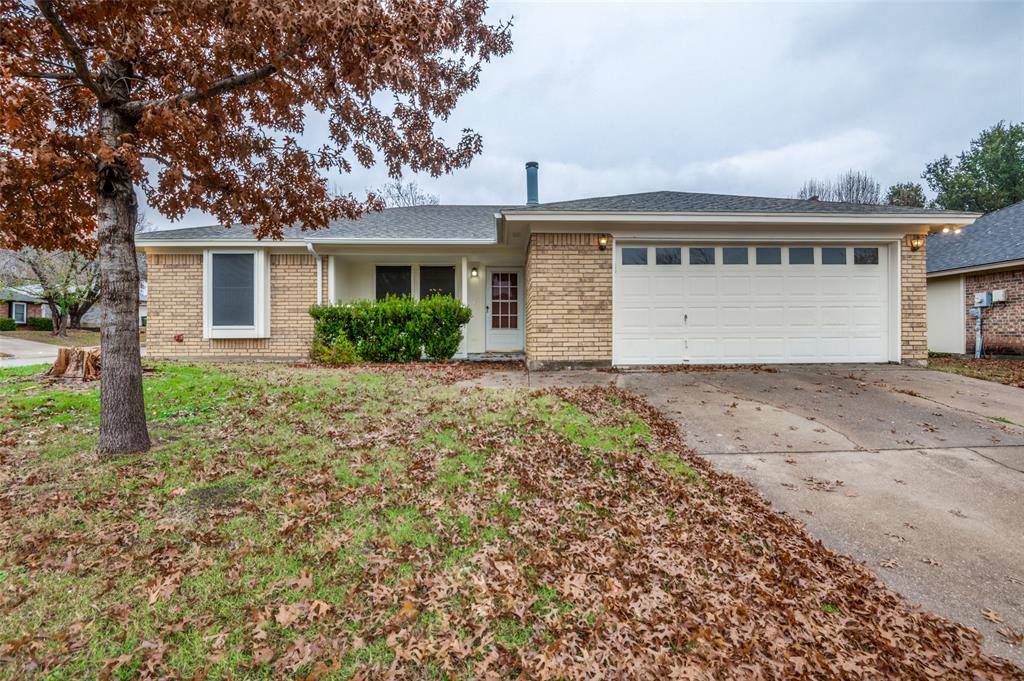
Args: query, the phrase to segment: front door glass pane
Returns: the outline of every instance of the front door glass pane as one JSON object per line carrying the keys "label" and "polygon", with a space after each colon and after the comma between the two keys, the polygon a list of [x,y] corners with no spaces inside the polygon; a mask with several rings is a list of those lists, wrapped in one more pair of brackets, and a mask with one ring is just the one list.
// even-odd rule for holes
{"label": "front door glass pane", "polygon": [[514,272],[491,272],[491,304],[490,317],[491,329],[517,329],[519,316],[518,273]]}

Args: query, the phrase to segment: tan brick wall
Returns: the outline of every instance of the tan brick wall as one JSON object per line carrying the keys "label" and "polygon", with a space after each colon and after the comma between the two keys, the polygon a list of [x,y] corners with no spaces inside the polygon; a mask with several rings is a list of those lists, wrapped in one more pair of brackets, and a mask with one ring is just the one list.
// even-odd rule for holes
{"label": "tan brick wall", "polygon": [[533,234],[530,238],[527,255],[526,353],[528,362],[534,365],[580,362],[610,364],[612,355],[612,247],[602,250],[598,247],[598,234]]}
{"label": "tan brick wall", "polygon": [[966,351],[972,355],[975,350],[975,319],[971,314],[975,293],[1002,289],[1006,291],[1007,298],[1006,302],[996,303],[983,311],[983,352],[995,354],[1024,354],[1024,267],[1012,270],[971,274],[965,275],[966,335]]}
{"label": "tan brick wall", "polygon": [[[316,262],[311,254],[270,254],[271,324],[270,338],[260,339],[203,339],[202,285],[202,253],[168,254],[149,253],[148,258],[148,315],[146,337],[146,356],[157,358],[223,358],[298,359],[307,357],[313,329],[313,321],[307,309],[316,302]],[[323,279],[326,284],[326,266]]]}
{"label": "tan brick wall", "polygon": [[[927,311],[926,246],[924,242],[918,251],[912,250],[910,241],[913,235],[905,235],[901,242],[901,354],[903,363],[914,364],[925,364],[927,360]],[[927,241],[922,234],[922,241]]]}

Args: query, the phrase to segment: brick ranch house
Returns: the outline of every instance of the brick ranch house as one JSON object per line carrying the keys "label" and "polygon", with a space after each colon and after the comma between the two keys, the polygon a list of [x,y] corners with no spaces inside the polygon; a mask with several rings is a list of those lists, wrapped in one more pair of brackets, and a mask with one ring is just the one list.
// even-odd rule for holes
{"label": "brick ranch house", "polygon": [[1002,291],[1005,298],[983,311],[983,348],[986,353],[1009,354],[1024,354],[1024,201],[984,215],[962,234],[940,233],[930,237],[927,244],[928,346],[931,351],[957,353],[975,353],[975,320],[970,313],[976,293]]}
{"label": "brick ranch house", "polygon": [[441,205],[394,208],[312,232],[289,228],[281,241],[257,241],[244,226],[187,228],[139,234],[136,241],[148,260],[148,357],[289,360],[307,356],[313,332],[308,308],[315,303],[442,292],[463,300],[473,311],[460,354],[523,353],[531,367],[740,363],[874,362],[923,363],[926,359],[925,235],[971,224],[976,214],[800,200],[665,191],[547,203],[537,202],[537,164],[527,164],[527,203],[516,206]]}

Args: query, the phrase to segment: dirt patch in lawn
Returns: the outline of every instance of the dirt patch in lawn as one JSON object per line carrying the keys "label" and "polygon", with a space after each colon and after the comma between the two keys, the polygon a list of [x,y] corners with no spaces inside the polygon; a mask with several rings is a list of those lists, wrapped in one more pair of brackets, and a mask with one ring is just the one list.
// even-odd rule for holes
{"label": "dirt patch in lawn", "polygon": [[932,356],[928,362],[928,368],[995,382],[1018,387],[1024,388],[1024,358],[986,358],[978,359],[949,356]]}
{"label": "dirt patch in lawn", "polygon": [[[638,397],[617,389],[493,390],[448,386],[436,375],[404,370],[237,367],[222,370],[173,365],[146,380],[154,434],[181,431],[143,458],[107,461],[66,445],[71,433],[93,438],[90,395],[0,381],[0,648],[0,671],[13,677],[402,678],[861,678],[1020,678],[1020,669],[981,653],[976,633],[907,605],[860,564],[826,550],[791,519],[775,514],[746,483],[716,472],[684,447],[674,426]],[[185,500],[205,509],[185,523],[166,511]],[[3,437],[32,425],[30,443]],[[60,418],[71,407],[81,418]]]}

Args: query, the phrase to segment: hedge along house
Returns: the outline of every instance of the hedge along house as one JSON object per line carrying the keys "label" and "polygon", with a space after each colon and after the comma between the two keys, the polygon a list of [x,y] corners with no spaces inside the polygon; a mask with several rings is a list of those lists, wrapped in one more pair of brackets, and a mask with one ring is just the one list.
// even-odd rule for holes
{"label": "hedge along house", "polygon": [[527,166],[527,204],[516,206],[423,206],[389,209],[313,232],[290,228],[281,241],[258,241],[245,226],[189,228],[143,233],[136,240],[148,257],[149,309],[147,355],[161,358],[294,359],[307,356],[312,336],[311,304],[400,295],[452,294],[473,310],[460,356],[524,352],[530,366],[849,362],[924,362],[927,358],[925,240],[927,233],[971,225],[977,214],[883,206],[666,191],[539,204],[536,162]]}

